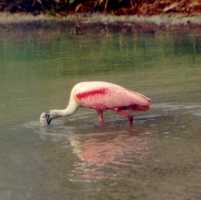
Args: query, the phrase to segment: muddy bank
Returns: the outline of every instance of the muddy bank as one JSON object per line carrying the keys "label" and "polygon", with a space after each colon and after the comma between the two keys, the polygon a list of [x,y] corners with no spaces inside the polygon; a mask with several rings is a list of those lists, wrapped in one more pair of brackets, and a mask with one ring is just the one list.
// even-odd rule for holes
{"label": "muddy bank", "polygon": [[81,14],[77,15],[71,15],[64,17],[53,17],[46,15],[37,15],[39,16],[15,14],[13,15],[3,13],[5,14],[0,14],[0,29],[2,30],[15,28],[17,30],[29,30],[45,28],[48,29],[56,29],[67,30],[72,32],[76,34],[81,34],[87,31],[102,32],[142,32],[153,33],[159,31],[178,31],[201,32],[201,15],[188,16],[182,15],[166,15],[144,16],[124,16],[102,15],[93,14],[91,15],[86,15]]}

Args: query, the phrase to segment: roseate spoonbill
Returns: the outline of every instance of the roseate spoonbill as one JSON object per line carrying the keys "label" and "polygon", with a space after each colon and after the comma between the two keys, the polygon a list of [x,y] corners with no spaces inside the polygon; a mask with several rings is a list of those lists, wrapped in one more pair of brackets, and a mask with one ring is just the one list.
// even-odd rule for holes
{"label": "roseate spoonbill", "polygon": [[82,82],[78,83],[72,88],[71,92],[68,106],[64,109],[60,110],[51,110],[48,112],[43,112],[40,117],[41,124],[45,125],[49,125],[52,120],[60,117],[64,117],[72,114],[80,107],[84,107],[96,110],[98,115],[98,119],[101,126],[104,122],[103,116],[103,112],[107,110],[111,110],[128,119],[130,126],[133,122],[133,117],[131,111],[145,111],[149,109],[151,101],[151,99],[137,92],[129,90],[121,86],[112,83],[100,81],[88,81],[86,82]]}

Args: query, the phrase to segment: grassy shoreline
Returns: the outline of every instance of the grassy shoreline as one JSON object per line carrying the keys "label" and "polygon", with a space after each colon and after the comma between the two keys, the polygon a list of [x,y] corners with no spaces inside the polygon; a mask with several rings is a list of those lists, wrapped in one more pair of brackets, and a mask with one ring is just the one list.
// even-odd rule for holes
{"label": "grassy shoreline", "polygon": [[164,31],[168,30],[181,31],[201,31],[201,15],[195,15],[189,16],[181,14],[167,15],[140,16],[133,15],[131,16],[117,16],[113,15],[93,14],[83,14],[69,15],[64,17],[60,17],[47,15],[40,15],[34,16],[30,14],[18,14],[0,13],[0,28],[20,26],[24,27],[29,26],[37,28],[52,28],[55,26],[65,26],[69,25],[75,28],[75,31],[83,31],[91,29],[98,30],[107,28],[108,31],[138,32],[150,32],[160,30]]}

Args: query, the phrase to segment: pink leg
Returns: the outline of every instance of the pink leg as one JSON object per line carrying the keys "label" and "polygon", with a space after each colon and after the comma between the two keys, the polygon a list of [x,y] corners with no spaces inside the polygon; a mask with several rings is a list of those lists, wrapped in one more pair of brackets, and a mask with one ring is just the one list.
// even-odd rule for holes
{"label": "pink leg", "polygon": [[128,118],[129,125],[131,126],[133,123],[133,116],[130,115],[127,111],[119,110],[115,110],[115,112],[116,112],[120,115],[124,117]]}
{"label": "pink leg", "polygon": [[103,112],[102,110],[97,110],[98,118],[98,119],[100,126],[103,126],[104,123]]}

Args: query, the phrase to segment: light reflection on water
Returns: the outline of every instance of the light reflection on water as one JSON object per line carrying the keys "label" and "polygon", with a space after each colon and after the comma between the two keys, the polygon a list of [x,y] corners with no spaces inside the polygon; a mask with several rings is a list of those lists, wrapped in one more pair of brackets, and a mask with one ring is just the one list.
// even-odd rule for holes
{"label": "light reflection on water", "polygon": [[[79,160],[74,166],[73,174],[72,181],[74,181],[76,177],[78,177],[83,180],[88,180],[93,181],[103,179],[115,179],[116,176],[121,176],[119,169],[133,165],[133,161],[139,160],[141,161],[145,158],[149,151],[148,146],[146,139],[140,138],[133,133],[132,132],[128,133],[125,131],[116,131],[116,133],[106,133],[103,135],[95,135],[81,136],[75,135],[70,138],[70,143],[73,149],[73,152],[78,156]],[[137,163],[135,167],[137,168]]]}
{"label": "light reflection on water", "polygon": [[[61,121],[57,121],[52,127],[48,128],[40,127],[39,122],[33,122],[22,125],[29,129],[33,129],[34,132],[38,134],[42,140],[45,140],[58,143],[63,143],[63,148],[71,149],[73,153],[77,158],[72,171],[69,177],[69,181],[93,181],[103,179],[114,179],[119,173],[119,169],[133,165],[133,161],[143,161],[148,156],[149,152],[148,138],[143,137],[151,134],[148,129],[141,128],[129,127],[126,121],[119,120],[115,121],[109,121],[110,125],[106,123],[105,127],[99,127],[95,125],[91,124],[86,125],[85,122],[79,122],[85,124],[85,125],[79,124],[80,127],[73,127],[71,123],[73,122],[69,120],[68,126],[64,126],[64,125]],[[118,123],[122,123],[121,127],[117,131],[115,124]],[[87,130],[87,133],[80,133],[82,128]],[[90,121],[91,116],[87,113],[88,118],[87,120],[85,116],[85,120]],[[143,119],[143,123],[149,120],[149,116],[147,116],[146,119]],[[150,120],[153,120],[153,116],[151,115]],[[80,120],[75,117],[74,120]],[[137,162],[136,165],[137,168]]]}

